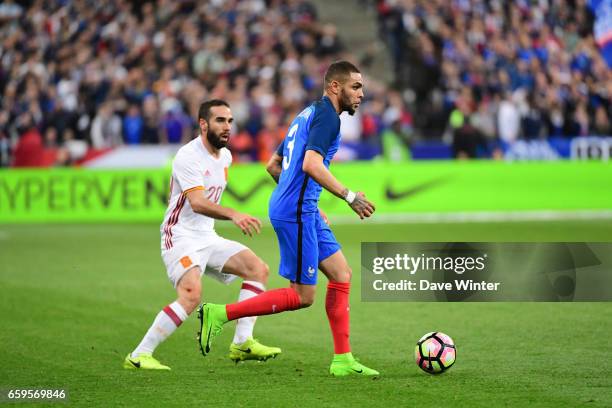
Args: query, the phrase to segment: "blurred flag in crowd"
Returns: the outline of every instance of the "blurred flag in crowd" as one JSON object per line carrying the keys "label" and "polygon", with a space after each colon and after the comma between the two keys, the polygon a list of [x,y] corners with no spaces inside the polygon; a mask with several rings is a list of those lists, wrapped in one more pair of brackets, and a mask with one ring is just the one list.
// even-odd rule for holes
{"label": "blurred flag in crowd", "polygon": [[602,55],[611,69],[612,67],[612,0],[590,0],[590,5],[595,16],[594,33],[595,39],[601,51]]}

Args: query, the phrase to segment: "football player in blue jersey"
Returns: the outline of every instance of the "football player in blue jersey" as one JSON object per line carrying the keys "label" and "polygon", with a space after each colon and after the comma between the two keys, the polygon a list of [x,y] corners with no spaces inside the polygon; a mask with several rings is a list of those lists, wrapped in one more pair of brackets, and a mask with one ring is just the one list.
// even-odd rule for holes
{"label": "football player in blue jersey", "polygon": [[353,192],[342,184],[329,170],[330,163],[338,149],[340,138],[340,114],[345,111],[353,115],[364,97],[362,76],[357,67],[346,61],[339,61],[330,65],[325,75],[323,97],[306,108],[294,119],[283,142],[267,165],[268,171],[278,183],[269,202],[269,216],[278,239],[281,259],[279,273],[291,282],[289,288],[270,290],[245,301],[226,305],[203,304],[199,309],[201,327],[199,339],[204,356],[209,352],[211,343],[226,322],[244,317],[270,314],[307,307],[314,303],[318,269],[329,279],[326,297],[326,310],[334,342],[334,355],[329,372],[335,376],[343,376],[351,374],[377,376],[378,372],[359,363],[352,355],[349,339],[349,300],[351,269],[323,215],[317,207],[322,187],[346,202],[361,219],[370,217],[376,209],[362,192]]}

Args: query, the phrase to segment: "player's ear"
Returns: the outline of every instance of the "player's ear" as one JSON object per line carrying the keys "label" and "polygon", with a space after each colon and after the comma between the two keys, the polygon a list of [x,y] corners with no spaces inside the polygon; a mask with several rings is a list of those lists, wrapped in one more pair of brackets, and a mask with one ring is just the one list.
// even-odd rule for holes
{"label": "player's ear", "polygon": [[199,126],[203,134],[207,132],[207,129],[208,125],[205,119],[201,118],[199,120]]}
{"label": "player's ear", "polygon": [[331,91],[334,95],[338,95],[340,92],[341,86],[340,82],[336,80],[332,80],[330,84],[330,87]]}

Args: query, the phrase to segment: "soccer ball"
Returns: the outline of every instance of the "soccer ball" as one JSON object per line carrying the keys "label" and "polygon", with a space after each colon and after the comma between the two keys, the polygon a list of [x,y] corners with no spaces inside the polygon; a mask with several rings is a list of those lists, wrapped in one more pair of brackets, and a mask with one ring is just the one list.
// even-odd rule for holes
{"label": "soccer ball", "polygon": [[431,332],[424,335],[416,344],[415,355],[416,364],[424,371],[431,374],[439,374],[449,369],[455,363],[456,355],[456,349],[453,340],[446,334],[439,332]]}

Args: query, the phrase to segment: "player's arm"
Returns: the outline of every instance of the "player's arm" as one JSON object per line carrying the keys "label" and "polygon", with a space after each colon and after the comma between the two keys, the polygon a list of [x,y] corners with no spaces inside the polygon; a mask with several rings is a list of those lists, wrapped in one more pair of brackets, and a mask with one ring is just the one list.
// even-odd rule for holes
{"label": "player's arm", "polygon": [[266,170],[272,177],[278,184],[280,176],[282,169],[282,162],[283,158],[281,149],[281,153],[275,152],[269,160],[266,166]]}
{"label": "player's arm", "polygon": [[324,164],[324,157],[326,156],[331,144],[337,136],[339,131],[340,125],[339,119],[335,112],[327,110],[315,111],[308,134],[305,156],[303,161],[302,170],[329,192],[340,198],[344,199],[355,213],[362,219],[371,216],[375,209],[374,205],[366,199],[364,194],[361,192],[354,193],[340,183],[327,168]]}
{"label": "player's arm", "polygon": [[193,211],[202,215],[221,220],[231,220],[235,225],[241,229],[244,234],[251,236],[255,233],[260,233],[261,227],[261,221],[258,219],[247,214],[240,213],[231,208],[219,205],[209,200],[205,197],[202,189],[192,189],[185,192],[187,198]]}
{"label": "player's arm", "polygon": [[182,190],[187,199],[193,211],[199,214],[213,218],[223,220],[230,220],[241,229],[243,233],[252,236],[253,232],[260,233],[261,222],[257,219],[247,214],[240,213],[230,208],[221,206],[211,201],[205,197],[201,170],[198,166],[196,160],[188,154],[180,150],[173,162],[173,176]]}
{"label": "player's arm", "polygon": [[375,205],[366,199],[365,195],[361,192],[354,193],[339,182],[336,178],[324,165],[323,157],[319,151],[313,150],[306,150],[305,157],[303,163],[302,170],[329,192],[340,198],[345,200],[357,215],[362,219],[369,217],[375,212]]}
{"label": "player's arm", "polygon": [[[278,184],[282,170],[283,153],[284,145],[284,140],[279,146],[276,151],[269,160],[265,168],[275,181]],[[324,222],[328,225],[330,225],[329,219],[326,214],[323,210],[319,208],[319,212]]]}

